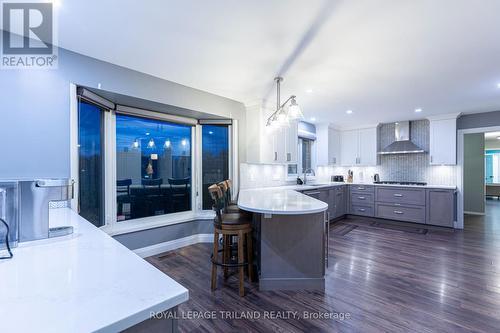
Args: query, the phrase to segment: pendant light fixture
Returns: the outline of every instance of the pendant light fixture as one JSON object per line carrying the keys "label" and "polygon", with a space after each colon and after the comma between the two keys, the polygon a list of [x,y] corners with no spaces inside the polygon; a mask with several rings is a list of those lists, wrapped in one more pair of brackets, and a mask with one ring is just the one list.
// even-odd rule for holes
{"label": "pendant light fixture", "polygon": [[[296,96],[294,95],[290,96],[284,103],[281,103],[280,96],[280,86],[283,79],[282,77],[276,77],[275,79],[277,87],[277,99],[276,110],[271,114],[267,120],[266,126],[273,127],[271,128],[287,127],[290,125],[290,121],[294,121],[298,120],[303,119],[303,114],[299,106],[296,101]],[[287,108],[288,102],[289,104]]]}

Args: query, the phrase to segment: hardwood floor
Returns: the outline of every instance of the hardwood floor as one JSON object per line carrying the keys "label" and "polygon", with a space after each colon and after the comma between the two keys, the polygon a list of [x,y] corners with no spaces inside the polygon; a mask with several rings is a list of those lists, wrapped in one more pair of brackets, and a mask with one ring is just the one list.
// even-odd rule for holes
{"label": "hardwood floor", "polygon": [[[148,258],[150,262],[190,290],[190,300],[179,307],[179,316],[197,316],[206,311],[216,311],[216,319],[179,319],[180,332],[408,332],[499,332],[500,326],[500,203],[488,200],[486,216],[466,216],[464,231],[433,228],[419,225],[389,225],[362,218],[348,218],[331,225],[329,254],[330,265],[327,271],[326,291],[322,292],[293,291],[265,292],[259,291],[256,284],[247,287],[247,296],[239,298],[237,275],[231,276],[227,282],[219,278],[216,292],[210,292],[210,244],[198,244]],[[268,311],[297,311],[300,317],[304,311],[311,313],[349,313],[349,318],[306,319],[302,318],[270,318]],[[257,319],[223,318],[220,311],[232,311],[237,314],[255,311]]]}

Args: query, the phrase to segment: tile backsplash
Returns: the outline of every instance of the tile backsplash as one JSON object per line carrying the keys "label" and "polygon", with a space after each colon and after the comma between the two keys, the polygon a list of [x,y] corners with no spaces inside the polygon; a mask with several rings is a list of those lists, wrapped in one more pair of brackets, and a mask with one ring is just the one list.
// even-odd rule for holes
{"label": "tile backsplash", "polygon": [[[388,155],[379,155],[379,165],[371,167],[337,167],[325,166],[317,168],[316,179],[320,182],[330,181],[331,175],[344,175],[345,179],[349,169],[353,170],[355,182],[371,182],[375,173],[379,174],[381,180],[405,181],[418,181],[436,185],[456,185],[457,171],[457,166],[430,166],[429,161],[429,120],[419,120],[410,122],[411,140],[418,146],[424,149],[427,153]],[[286,176],[286,166],[277,164],[254,164],[242,163],[240,167],[240,188],[249,188],[278,186],[291,183]],[[378,151],[394,141],[395,124],[381,124],[378,129]]]}
{"label": "tile backsplash", "polygon": [[286,166],[283,164],[262,164],[240,163],[240,188],[242,189],[264,187],[280,186],[286,183]]}

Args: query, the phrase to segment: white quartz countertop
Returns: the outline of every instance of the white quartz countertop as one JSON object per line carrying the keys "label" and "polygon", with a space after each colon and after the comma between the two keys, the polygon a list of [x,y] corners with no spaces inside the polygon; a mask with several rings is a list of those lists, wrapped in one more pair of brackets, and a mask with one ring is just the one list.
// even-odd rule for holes
{"label": "white quartz countertop", "polygon": [[[278,187],[251,189],[246,189],[240,190],[238,201],[238,205],[241,209],[257,213],[287,215],[296,215],[317,213],[327,210],[328,204],[314,198],[310,197],[295,190],[297,186],[285,186]],[[307,190],[304,186],[300,187]]]}
{"label": "white quartz countertop", "polygon": [[51,209],[50,221],[51,226],[72,225],[75,229],[72,235],[22,244],[13,250],[14,259],[0,261],[0,331],[5,332],[117,332],[148,319],[151,312],[162,312],[188,300],[188,290],[68,208]]}
{"label": "white quartz countertop", "polygon": [[389,184],[379,184],[356,182],[351,183],[339,182],[327,182],[323,183],[315,183],[304,185],[288,185],[276,187],[245,189],[240,190],[238,201],[239,208],[249,211],[259,213],[289,215],[294,215],[315,213],[324,211],[328,208],[328,204],[304,194],[300,193],[324,188],[347,185],[369,186],[367,185],[379,186],[421,188],[428,188],[439,189],[456,190],[456,186],[438,185],[411,185]]}

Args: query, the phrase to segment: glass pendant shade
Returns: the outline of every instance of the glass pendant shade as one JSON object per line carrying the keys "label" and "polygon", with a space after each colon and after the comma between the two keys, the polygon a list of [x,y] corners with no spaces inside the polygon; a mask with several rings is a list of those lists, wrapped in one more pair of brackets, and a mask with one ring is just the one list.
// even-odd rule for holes
{"label": "glass pendant shade", "polygon": [[302,112],[299,106],[295,100],[296,99],[292,99],[291,102],[291,103],[288,109],[288,115],[290,119],[296,120],[303,119],[304,117]]}

